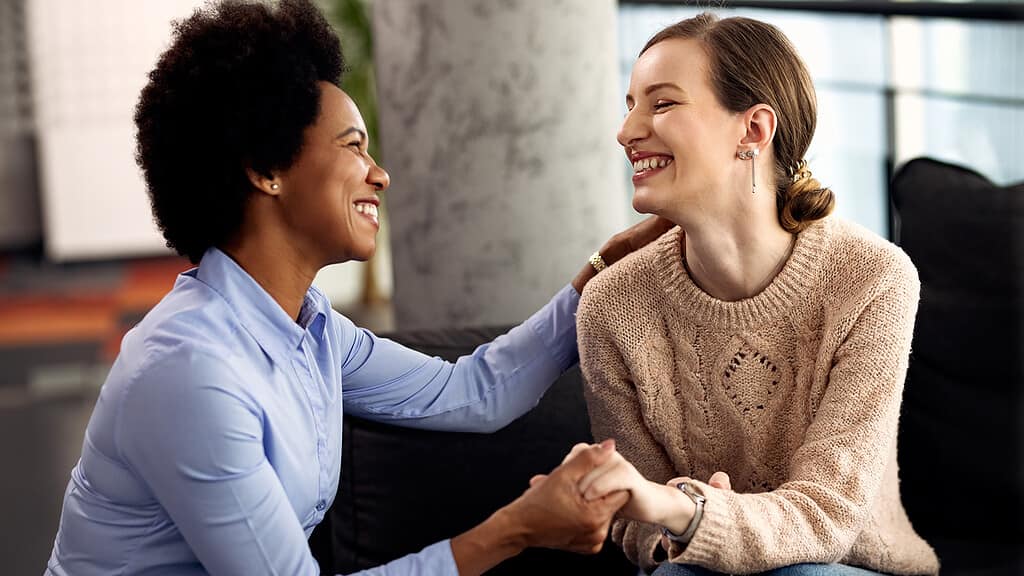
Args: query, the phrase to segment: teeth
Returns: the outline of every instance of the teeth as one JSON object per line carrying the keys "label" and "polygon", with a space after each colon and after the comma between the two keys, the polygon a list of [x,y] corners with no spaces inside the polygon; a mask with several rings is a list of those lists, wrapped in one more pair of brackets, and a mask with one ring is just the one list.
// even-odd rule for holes
{"label": "teeth", "polygon": [[633,164],[634,174],[655,168],[662,168],[672,163],[673,159],[670,157],[659,156],[657,157],[650,157],[634,162]]}
{"label": "teeth", "polygon": [[375,220],[378,216],[378,207],[370,203],[361,202],[355,204],[355,208],[357,212],[373,217]]}

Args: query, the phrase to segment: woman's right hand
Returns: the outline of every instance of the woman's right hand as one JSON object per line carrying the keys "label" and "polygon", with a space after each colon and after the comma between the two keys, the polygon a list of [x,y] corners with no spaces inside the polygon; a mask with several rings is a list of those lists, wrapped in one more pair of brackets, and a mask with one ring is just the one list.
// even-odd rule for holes
{"label": "woman's right hand", "polygon": [[518,519],[517,525],[525,529],[527,545],[563,549],[581,553],[595,553],[600,550],[605,540],[613,516],[628,499],[628,494],[612,491],[593,499],[582,498],[578,486],[582,477],[603,465],[616,456],[614,441],[608,440],[600,444],[577,444],[559,466],[548,475],[535,475],[530,481],[530,488],[518,499],[506,507],[506,512],[511,513]]}
{"label": "woman's right hand", "polygon": [[675,487],[648,481],[620,454],[616,452],[607,462],[591,471],[580,480],[579,489],[587,500],[596,499],[613,492],[626,491],[630,492],[630,500],[619,510],[619,516],[633,520],[665,526],[674,531],[682,532],[689,523],[695,512],[695,506],[689,498]]}

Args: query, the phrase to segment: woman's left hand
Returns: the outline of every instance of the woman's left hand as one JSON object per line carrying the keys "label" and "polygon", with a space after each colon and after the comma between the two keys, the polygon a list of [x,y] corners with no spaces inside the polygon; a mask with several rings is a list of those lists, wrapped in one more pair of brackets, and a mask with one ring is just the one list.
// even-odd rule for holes
{"label": "woman's left hand", "polygon": [[[675,226],[673,222],[658,216],[652,216],[612,236],[598,252],[606,265],[610,266],[630,253],[650,243]],[[586,283],[597,274],[596,270],[588,262],[572,282],[573,286],[580,295]]]}
{"label": "woman's left hand", "polygon": [[[731,480],[727,473],[723,471],[718,471],[713,474],[707,482],[710,486],[724,490],[731,491]],[[681,483],[689,482],[692,478],[683,476],[685,477],[676,477],[666,482],[667,485],[674,487]]]}
{"label": "woman's left hand", "polygon": [[630,492],[630,499],[619,511],[620,517],[643,522],[664,525],[670,528],[687,525],[695,512],[695,507],[692,501],[680,491],[670,486],[649,481],[642,476],[631,463],[617,453],[607,462],[580,479],[579,488],[585,499],[590,500],[600,498],[613,492],[624,490]]}
{"label": "woman's left hand", "polygon": [[[709,485],[715,488],[731,491],[731,480],[727,473],[719,471],[712,475],[708,482]],[[678,484],[688,482],[692,479],[688,477],[676,477],[666,482],[666,485],[676,488]],[[670,542],[667,536],[662,535],[661,540],[661,545],[664,550],[668,551],[670,548]]]}

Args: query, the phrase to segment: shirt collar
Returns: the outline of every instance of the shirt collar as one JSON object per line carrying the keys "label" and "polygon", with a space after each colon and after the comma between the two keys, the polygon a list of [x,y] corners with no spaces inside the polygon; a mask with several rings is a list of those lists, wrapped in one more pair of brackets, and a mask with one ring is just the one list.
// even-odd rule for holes
{"label": "shirt collar", "polygon": [[315,337],[322,341],[331,307],[328,299],[318,288],[311,286],[304,297],[297,322],[288,316],[278,303],[240,266],[229,256],[217,248],[209,248],[194,273],[196,278],[221,295],[235,314],[243,328],[250,333],[264,351],[279,361],[289,356],[300,344],[307,330]]}

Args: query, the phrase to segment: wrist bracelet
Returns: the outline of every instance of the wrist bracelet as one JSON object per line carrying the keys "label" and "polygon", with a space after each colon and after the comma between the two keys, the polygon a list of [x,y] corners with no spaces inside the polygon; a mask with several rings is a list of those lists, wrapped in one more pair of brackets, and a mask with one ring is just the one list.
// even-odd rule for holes
{"label": "wrist bracelet", "polygon": [[607,265],[603,259],[599,251],[595,251],[590,257],[588,261],[592,266],[596,272],[600,272],[606,268],[607,268]]}
{"label": "wrist bracelet", "polygon": [[661,529],[663,534],[670,540],[682,544],[688,543],[692,538],[703,516],[703,511],[706,499],[703,495],[695,491],[688,483],[682,482],[676,484],[676,487],[690,498],[695,505],[695,512],[684,532],[678,535],[662,525]]}

